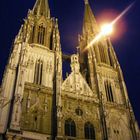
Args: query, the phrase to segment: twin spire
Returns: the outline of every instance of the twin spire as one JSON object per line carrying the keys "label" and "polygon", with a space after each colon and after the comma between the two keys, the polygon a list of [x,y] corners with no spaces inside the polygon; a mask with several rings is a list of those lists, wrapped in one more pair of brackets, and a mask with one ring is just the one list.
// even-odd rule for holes
{"label": "twin spire", "polygon": [[50,10],[48,2],[48,0],[37,0],[34,6],[33,11],[34,14],[40,16],[41,15],[45,16],[49,18],[50,16]]}
{"label": "twin spire", "polygon": [[[84,18],[83,23],[83,35],[87,34],[91,34],[91,33],[95,34],[98,33],[98,29],[99,29],[97,25],[96,21],[90,6],[89,3],[89,1],[88,0],[84,0],[85,6]],[[33,12],[34,14],[39,16],[42,15],[46,17],[50,18],[50,10],[48,2],[48,0],[37,0],[33,9]]]}

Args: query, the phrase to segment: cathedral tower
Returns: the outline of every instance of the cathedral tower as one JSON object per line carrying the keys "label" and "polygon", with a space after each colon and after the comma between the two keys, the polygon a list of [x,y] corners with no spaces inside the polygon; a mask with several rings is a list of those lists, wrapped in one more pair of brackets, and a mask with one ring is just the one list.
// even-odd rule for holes
{"label": "cathedral tower", "polygon": [[138,130],[137,127],[137,123],[134,116],[133,112],[128,96],[127,91],[122,72],[121,68],[109,38],[106,36],[104,36],[92,46],[87,48],[88,45],[91,41],[100,31],[100,29],[96,22],[95,18],[90,7],[88,0],[85,0],[85,9],[83,25],[83,32],[81,36],[79,36],[80,56],[81,72],[84,77],[91,88],[92,90],[96,90],[96,92],[98,96],[100,106],[99,109],[101,120],[103,135],[103,139],[107,140],[108,139],[113,139],[111,140],[120,139],[124,139],[124,138],[128,140],[135,139],[133,140],[138,139],[139,128]]}
{"label": "cathedral tower", "polygon": [[47,0],[37,0],[33,9],[34,10],[29,10],[27,17],[24,21],[24,23],[15,39],[12,52],[10,56],[9,61],[6,67],[2,83],[1,92],[1,97],[0,120],[0,133],[7,135],[3,138],[8,140],[15,139],[39,139],[41,140],[46,139],[50,139],[52,134],[54,130],[52,122],[53,116],[55,116],[54,108],[53,106],[55,101],[57,107],[58,101],[57,102],[54,95],[57,91],[57,98],[59,98],[60,90],[60,86],[56,83],[61,83],[62,77],[62,68],[60,38],[58,26],[57,19],[50,16],[50,11],[49,6]]}
{"label": "cathedral tower", "polygon": [[104,36],[101,40],[88,49],[86,49],[89,42],[98,34],[100,30],[90,7],[88,0],[85,0],[85,8],[82,35],[79,36],[79,53],[71,55],[71,72],[64,80],[62,77],[62,71],[63,54],[61,50],[60,37],[58,23],[57,19],[51,16],[48,0],[37,0],[32,10],[29,10],[27,17],[22,25],[18,34],[15,39],[7,66],[6,66],[0,91],[0,139],[3,140],[70,140],[96,140],[139,140],[139,130],[128,96],[122,72],[115,53],[109,38]]}

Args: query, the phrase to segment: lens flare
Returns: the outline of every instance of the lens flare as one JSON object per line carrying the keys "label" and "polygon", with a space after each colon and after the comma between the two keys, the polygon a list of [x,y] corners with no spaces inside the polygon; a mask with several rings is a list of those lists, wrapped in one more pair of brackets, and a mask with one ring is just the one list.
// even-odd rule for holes
{"label": "lens flare", "polygon": [[104,24],[103,26],[102,24],[101,31],[102,35],[109,35],[113,32],[113,28],[112,24]]}
{"label": "lens flare", "polygon": [[90,48],[93,44],[100,40],[103,36],[111,34],[113,31],[113,25],[117,23],[120,19],[121,18],[127,13],[134,4],[136,2],[131,3],[120,15],[118,15],[110,24],[106,24],[101,28],[101,32],[95,36],[95,38],[90,41],[92,42],[89,42],[89,43],[85,49],[83,50],[85,51]]}

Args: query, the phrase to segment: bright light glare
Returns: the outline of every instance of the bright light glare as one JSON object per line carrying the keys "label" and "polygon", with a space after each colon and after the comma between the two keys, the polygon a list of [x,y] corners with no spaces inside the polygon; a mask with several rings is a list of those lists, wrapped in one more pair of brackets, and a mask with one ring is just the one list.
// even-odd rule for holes
{"label": "bright light glare", "polygon": [[94,38],[89,42],[87,46],[83,51],[85,51],[90,48],[93,44],[99,41],[103,36],[110,35],[113,31],[113,25],[117,23],[120,19],[121,18],[127,13],[134,4],[136,2],[131,3],[125,10],[124,8],[124,11],[119,15],[109,24],[104,25],[101,29],[101,31],[98,35],[97,33],[97,37],[96,35],[95,38]]}
{"label": "bright light glare", "polygon": [[113,28],[112,24],[105,24],[101,27],[101,31],[102,35],[109,35],[113,32]]}

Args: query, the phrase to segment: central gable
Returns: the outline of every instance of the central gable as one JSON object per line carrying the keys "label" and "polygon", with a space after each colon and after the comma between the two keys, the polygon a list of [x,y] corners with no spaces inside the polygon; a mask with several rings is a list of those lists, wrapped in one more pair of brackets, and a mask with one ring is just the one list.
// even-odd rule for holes
{"label": "central gable", "polygon": [[83,77],[82,76],[80,72],[78,73],[72,72],[66,79],[63,83],[62,86],[62,90],[68,92],[73,92],[77,94],[82,95],[88,96],[90,97],[95,96],[95,95],[90,88]]}

